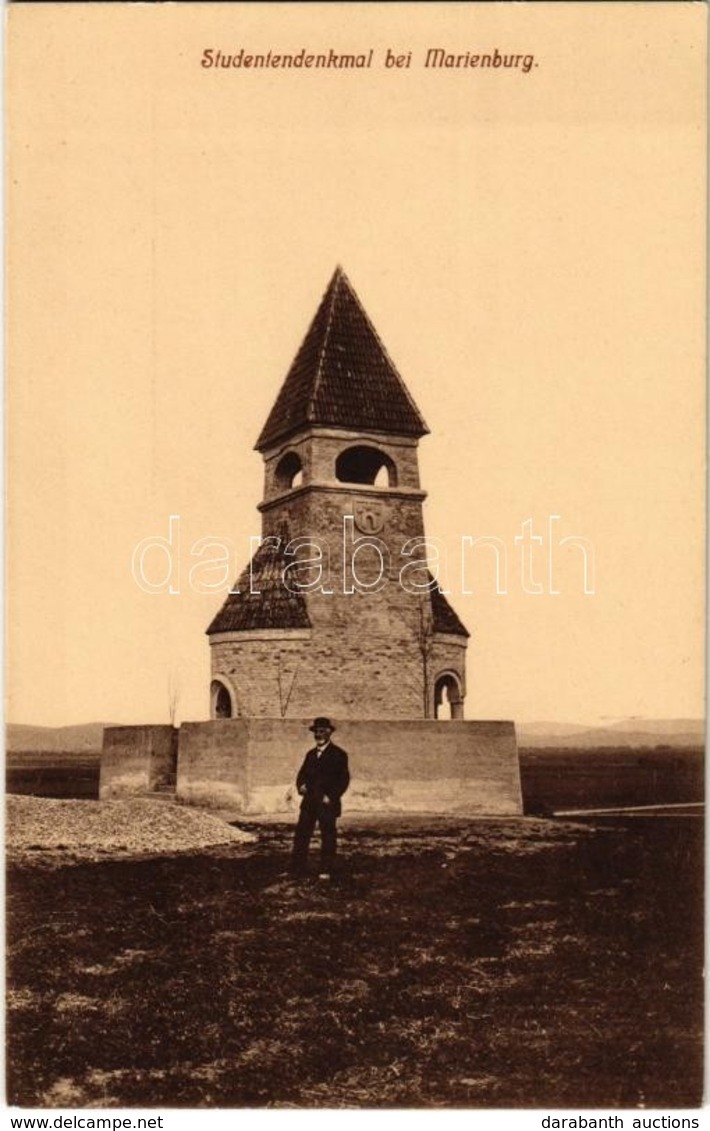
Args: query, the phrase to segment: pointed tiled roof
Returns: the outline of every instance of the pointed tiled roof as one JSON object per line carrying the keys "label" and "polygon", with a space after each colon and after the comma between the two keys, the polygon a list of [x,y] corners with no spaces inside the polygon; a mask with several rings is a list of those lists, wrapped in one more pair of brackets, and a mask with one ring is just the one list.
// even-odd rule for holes
{"label": "pointed tiled roof", "polygon": [[207,635],[225,632],[267,629],[309,628],[311,624],[303,595],[300,591],[293,593],[284,585],[283,572],[286,564],[293,561],[292,557],[287,559],[283,551],[289,540],[286,533],[276,547],[268,539],[259,547],[250,564],[242,573],[234,588],[239,592],[230,592],[224,604],[207,629]]}
{"label": "pointed tiled roof", "polygon": [[428,428],[379,338],[344,271],[339,266],[335,272],[256,444],[257,450],[262,450],[305,426],[318,426],[380,432],[419,437],[428,432]]}

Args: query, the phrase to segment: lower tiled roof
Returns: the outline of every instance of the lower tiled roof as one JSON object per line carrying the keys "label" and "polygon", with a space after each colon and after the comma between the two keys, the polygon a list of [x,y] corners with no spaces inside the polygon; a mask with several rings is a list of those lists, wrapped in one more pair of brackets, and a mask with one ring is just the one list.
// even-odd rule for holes
{"label": "lower tiled roof", "polygon": [[267,540],[259,547],[250,564],[242,573],[234,587],[239,592],[230,592],[224,604],[205,632],[209,635],[225,632],[273,629],[311,628],[303,593],[291,592],[284,583],[283,574],[285,566],[294,559],[287,559],[283,550],[289,538],[280,538],[278,546]]}
{"label": "lower tiled roof", "polygon": [[[250,564],[242,573],[220,610],[206,631],[207,635],[227,632],[272,629],[288,629],[311,628],[306,599],[302,592],[291,592],[284,583],[284,569],[287,564],[293,564],[293,557],[285,557],[284,548],[288,543],[288,536],[280,537],[278,547],[267,539],[258,549]],[[430,592],[432,615],[432,628],[435,632],[470,637],[469,633],[437,585]]]}
{"label": "lower tiled roof", "polygon": [[470,634],[437,585],[431,592],[431,596],[433,619],[433,631],[437,632],[464,636],[468,638]]}

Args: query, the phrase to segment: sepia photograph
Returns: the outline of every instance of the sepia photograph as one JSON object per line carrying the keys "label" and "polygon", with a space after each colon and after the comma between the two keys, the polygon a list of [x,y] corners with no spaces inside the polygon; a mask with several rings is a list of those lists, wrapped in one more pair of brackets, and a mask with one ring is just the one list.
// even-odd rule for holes
{"label": "sepia photograph", "polygon": [[11,1110],[83,1114],[85,1128],[88,1109],[128,1111],[127,1128],[169,1128],[181,1112],[335,1109],[536,1113],[535,1128],[698,1128],[704,1100],[704,931],[707,7],[693,3],[98,3],[14,1],[6,16],[6,1103]]}

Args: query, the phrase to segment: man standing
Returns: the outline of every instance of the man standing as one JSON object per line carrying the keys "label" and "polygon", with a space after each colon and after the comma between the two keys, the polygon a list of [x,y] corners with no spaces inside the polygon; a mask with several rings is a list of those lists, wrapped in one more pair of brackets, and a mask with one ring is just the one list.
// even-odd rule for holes
{"label": "man standing", "polygon": [[330,878],[334,868],[337,843],[336,822],[341,813],[341,797],[348,788],[350,779],[347,753],[331,741],[331,736],[335,729],[328,718],[317,717],[309,729],[314,733],[316,745],[306,753],[305,758],[296,778],[297,789],[302,798],[299,817],[295,833],[292,858],[293,873],[303,875],[306,871],[309,845],[315,826],[319,826],[321,837],[321,863],[320,878]]}

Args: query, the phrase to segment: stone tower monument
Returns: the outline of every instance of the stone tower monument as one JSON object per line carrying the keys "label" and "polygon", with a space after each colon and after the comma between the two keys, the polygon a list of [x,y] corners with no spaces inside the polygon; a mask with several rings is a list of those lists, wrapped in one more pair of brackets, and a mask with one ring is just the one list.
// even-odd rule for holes
{"label": "stone tower monument", "polygon": [[342,269],[336,270],[256,443],[265,467],[261,537],[254,536],[255,553],[207,630],[211,654],[210,720],[105,729],[99,796],[106,798],[174,791],[181,802],[246,814],[292,813],[297,803],[294,782],[314,716],[324,714],[335,719],[339,739],[352,757],[346,811],[415,812],[472,815],[521,813],[522,801],[515,729],[512,721],[463,719],[467,632],[427,567],[417,446],[427,427]]}
{"label": "stone tower monument", "polygon": [[427,570],[417,445],[429,430],[342,268],[336,270],[258,439],[265,467],[261,543],[208,629],[211,648],[211,718],[300,718],[323,713],[342,719],[433,719],[444,710],[452,718],[463,718],[466,644],[469,634]]}

